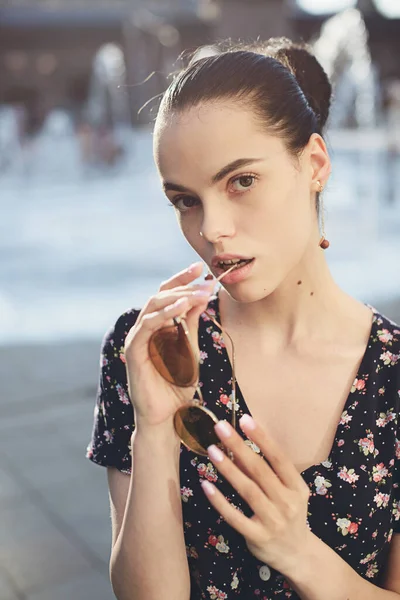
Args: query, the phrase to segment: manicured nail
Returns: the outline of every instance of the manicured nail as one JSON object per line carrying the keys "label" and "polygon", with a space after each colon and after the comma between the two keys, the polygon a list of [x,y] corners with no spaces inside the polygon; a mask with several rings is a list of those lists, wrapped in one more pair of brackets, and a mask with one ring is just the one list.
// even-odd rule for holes
{"label": "manicured nail", "polygon": [[253,430],[256,428],[256,424],[254,420],[250,415],[246,414],[240,418],[239,423],[242,429],[242,425],[243,426],[248,430]]}
{"label": "manicured nail", "polygon": [[201,265],[202,267],[204,262],[198,261],[192,264],[188,267],[187,272],[190,273],[194,270]]}
{"label": "manicured nail", "polygon": [[232,430],[229,424],[225,420],[221,420],[215,425],[215,429],[216,431],[221,437],[226,438],[230,437],[232,433]]}
{"label": "manicured nail", "polygon": [[191,293],[195,297],[209,297],[211,293],[211,290],[207,291],[208,290],[197,290]]}
{"label": "manicured nail", "polygon": [[208,455],[210,459],[214,462],[222,462],[224,458],[224,455],[222,451],[215,445],[210,445],[207,449]]}
{"label": "manicured nail", "polygon": [[215,495],[215,488],[212,483],[211,483],[207,480],[203,480],[201,483],[201,485],[203,489],[207,495],[211,496]]}

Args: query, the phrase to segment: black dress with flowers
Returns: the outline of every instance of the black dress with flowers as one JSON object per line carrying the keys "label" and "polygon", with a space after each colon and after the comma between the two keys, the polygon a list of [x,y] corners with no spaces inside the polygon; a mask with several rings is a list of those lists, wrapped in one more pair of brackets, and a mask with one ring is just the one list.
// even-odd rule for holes
{"label": "black dress with flowers", "polygon": [[[308,524],[313,533],[333,549],[361,576],[379,586],[381,582],[393,533],[400,533],[400,445],[398,427],[398,416],[400,408],[400,328],[375,311],[369,343],[342,413],[329,459],[304,471],[302,475],[310,489]],[[182,444],[180,466],[181,490],[185,538],[192,583],[190,600],[269,599],[279,597],[295,600],[298,596],[280,573],[259,562],[247,549],[244,539],[223,520],[210,505],[199,484],[205,478],[213,482],[235,506],[250,517],[252,511],[218,473],[210,460],[187,450]],[[105,337],[101,357],[101,373],[91,442],[87,449],[87,458],[100,465],[114,467],[129,475],[131,469],[130,440],[133,429],[133,411],[128,394],[123,351],[125,338],[140,312],[133,310],[123,314]],[[217,327],[203,313],[199,325],[199,343],[201,355],[200,379],[205,403],[219,418],[230,420],[232,408],[230,364],[223,339]],[[238,387],[238,418],[249,411]],[[210,301],[209,310],[219,321],[218,298]],[[255,452],[261,452],[255,445],[247,441]],[[245,437],[238,427],[239,434]]]}

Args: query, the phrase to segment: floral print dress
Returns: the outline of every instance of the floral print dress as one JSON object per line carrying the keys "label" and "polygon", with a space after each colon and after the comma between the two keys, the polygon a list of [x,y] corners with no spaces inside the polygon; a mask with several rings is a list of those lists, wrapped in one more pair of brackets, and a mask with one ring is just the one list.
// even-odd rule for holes
{"label": "floral print dress", "polygon": [[[333,549],[359,574],[376,585],[381,583],[393,534],[400,533],[400,447],[398,427],[398,416],[400,408],[400,328],[371,308],[374,313],[369,342],[340,418],[330,455],[327,460],[304,471],[302,476],[310,488],[308,511],[308,527],[322,540]],[[267,600],[277,597],[295,600],[299,598],[280,573],[261,563],[249,552],[242,536],[229,526],[210,505],[199,485],[204,478],[214,482],[228,499],[246,515],[252,516],[248,506],[206,457],[195,454],[182,445],[180,461],[181,492],[185,539],[191,578],[191,600]],[[134,427],[132,406],[128,394],[123,349],[126,335],[134,324],[140,311],[132,310],[123,314],[105,337],[101,357],[101,371],[92,438],[87,450],[87,458],[100,465],[114,467],[129,475],[131,469],[130,438]],[[219,419],[231,419],[232,409],[231,369],[223,338],[219,330],[204,313],[199,320],[199,343],[201,355],[200,379],[204,401]],[[237,418],[250,411],[237,385]],[[219,305],[217,296],[209,304],[208,311],[219,321]],[[255,445],[247,441],[255,452],[261,453]],[[238,433],[246,439],[239,427]]]}

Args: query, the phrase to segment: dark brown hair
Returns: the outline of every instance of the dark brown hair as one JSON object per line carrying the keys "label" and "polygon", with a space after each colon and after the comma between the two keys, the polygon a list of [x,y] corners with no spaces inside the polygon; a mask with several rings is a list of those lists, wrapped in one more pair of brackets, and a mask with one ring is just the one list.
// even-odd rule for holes
{"label": "dark brown hair", "polygon": [[295,44],[286,38],[273,38],[264,43],[225,47],[221,44],[214,55],[192,60],[186,68],[176,75],[162,98],[159,114],[161,117],[209,102],[221,100],[232,100],[253,111],[266,130],[282,136],[289,151],[297,155],[307,144],[311,135],[315,133],[322,135],[329,113],[331,97],[331,85],[325,71],[306,45]]}

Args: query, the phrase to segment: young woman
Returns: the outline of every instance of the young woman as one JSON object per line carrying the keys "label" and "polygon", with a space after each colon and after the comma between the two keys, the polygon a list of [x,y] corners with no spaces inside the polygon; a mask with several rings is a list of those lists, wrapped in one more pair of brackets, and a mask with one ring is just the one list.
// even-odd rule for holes
{"label": "young woman", "polygon": [[[216,278],[229,270],[217,291],[214,281],[194,285],[203,270],[199,262],[164,283],[143,309],[124,313],[105,337],[93,436],[87,455],[93,462],[107,467],[112,517],[111,581],[118,600],[272,599],[276,597],[309,600],[392,600],[400,596],[400,447],[397,422],[400,400],[400,328],[373,309],[353,299],[338,287],[329,273],[324,251],[328,244],[320,232],[321,194],[330,176],[330,161],[322,135],[329,111],[331,87],[323,69],[309,51],[285,39],[271,40],[261,47],[232,48],[194,62],[174,79],[163,97],[155,124],[154,155],[164,189],[175,210],[182,233]],[[215,440],[201,452],[193,451],[193,438],[187,445],[180,443],[191,417],[182,417],[184,432],[178,437],[178,418],[193,399],[197,382],[179,383],[187,353],[165,352],[171,362],[172,382],[163,374],[152,341],[160,332],[179,331],[182,316],[201,366],[197,395],[215,415]],[[201,426],[194,437],[205,435]]]}

